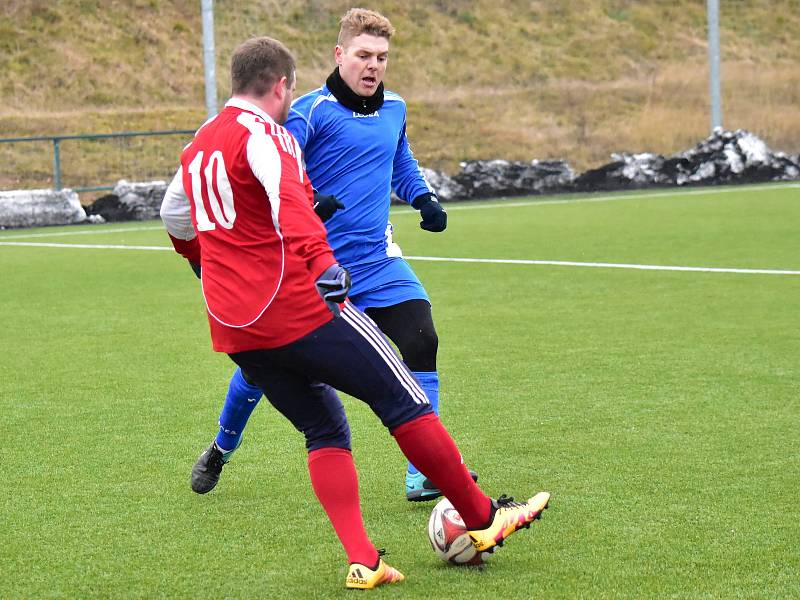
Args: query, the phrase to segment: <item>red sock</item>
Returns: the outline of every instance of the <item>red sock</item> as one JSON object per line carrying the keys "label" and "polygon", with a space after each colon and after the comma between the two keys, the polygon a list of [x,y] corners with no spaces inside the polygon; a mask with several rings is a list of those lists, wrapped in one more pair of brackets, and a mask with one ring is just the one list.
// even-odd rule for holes
{"label": "red sock", "polygon": [[328,516],[344,548],[350,563],[356,562],[371,567],[378,563],[378,554],[365,530],[361,513],[358,486],[358,478],[350,450],[332,447],[327,447],[310,451],[308,455],[308,465],[312,486],[318,499]]}
{"label": "red sock", "polygon": [[468,529],[484,528],[490,517],[491,501],[482,491],[472,479],[453,440],[435,414],[427,414],[400,425],[391,432],[405,456],[441,490],[460,514]]}

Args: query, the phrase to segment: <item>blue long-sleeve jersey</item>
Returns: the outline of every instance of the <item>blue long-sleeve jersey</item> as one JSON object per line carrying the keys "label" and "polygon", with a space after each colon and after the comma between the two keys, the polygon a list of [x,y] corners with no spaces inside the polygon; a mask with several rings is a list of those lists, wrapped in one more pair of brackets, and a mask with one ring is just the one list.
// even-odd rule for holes
{"label": "blue long-sleeve jersey", "polygon": [[324,85],[294,101],[285,126],[297,139],[303,151],[308,174],[314,188],[322,193],[336,196],[345,206],[345,210],[339,210],[325,223],[328,233],[328,240],[338,261],[347,267],[372,262],[387,257],[387,235],[389,220],[390,193],[393,189],[398,197],[408,202],[432,191],[421,172],[409,146],[406,134],[406,104],[398,94],[385,91],[383,106],[372,114],[362,115],[344,107]]}

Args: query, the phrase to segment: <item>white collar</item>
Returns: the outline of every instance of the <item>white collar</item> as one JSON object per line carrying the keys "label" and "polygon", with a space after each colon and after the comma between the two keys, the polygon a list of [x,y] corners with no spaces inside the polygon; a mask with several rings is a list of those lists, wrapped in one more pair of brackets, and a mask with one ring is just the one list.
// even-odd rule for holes
{"label": "white collar", "polygon": [[232,107],[237,108],[251,112],[259,116],[269,123],[275,123],[274,119],[256,105],[242,98],[232,97],[226,102],[225,107]]}

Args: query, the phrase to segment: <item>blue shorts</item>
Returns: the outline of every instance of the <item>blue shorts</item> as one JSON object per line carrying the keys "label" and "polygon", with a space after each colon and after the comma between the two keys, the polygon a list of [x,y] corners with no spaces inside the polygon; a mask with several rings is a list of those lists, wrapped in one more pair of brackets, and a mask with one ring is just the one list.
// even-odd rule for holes
{"label": "blue shorts", "polygon": [[358,308],[363,311],[368,308],[392,306],[409,300],[422,299],[430,303],[430,299],[421,283],[409,265],[402,257],[386,257],[374,262],[347,267],[353,283],[348,296],[350,301]]}

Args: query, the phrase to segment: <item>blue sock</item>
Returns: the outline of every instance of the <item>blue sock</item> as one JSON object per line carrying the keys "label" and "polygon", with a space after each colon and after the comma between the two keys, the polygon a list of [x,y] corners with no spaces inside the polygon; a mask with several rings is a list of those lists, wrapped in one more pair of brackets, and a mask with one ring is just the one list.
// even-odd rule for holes
{"label": "blue sock", "polygon": [[[429,400],[434,411],[438,416],[439,412],[439,381],[438,372],[435,371],[431,372],[413,372],[414,376],[416,377]],[[409,462],[408,465],[408,473],[415,474],[419,472],[415,466]]]}
{"label": "blue sock", "polygon": [[241,371],[238,367],[231,379],[223,408],[220,415],[219,422],[220,427],[216,439],[217,446],[226,451],[232,451],[237,448],[241,440],[243,430],[251,414],[262,395],[262,391],[258,386],[247,384]]}

